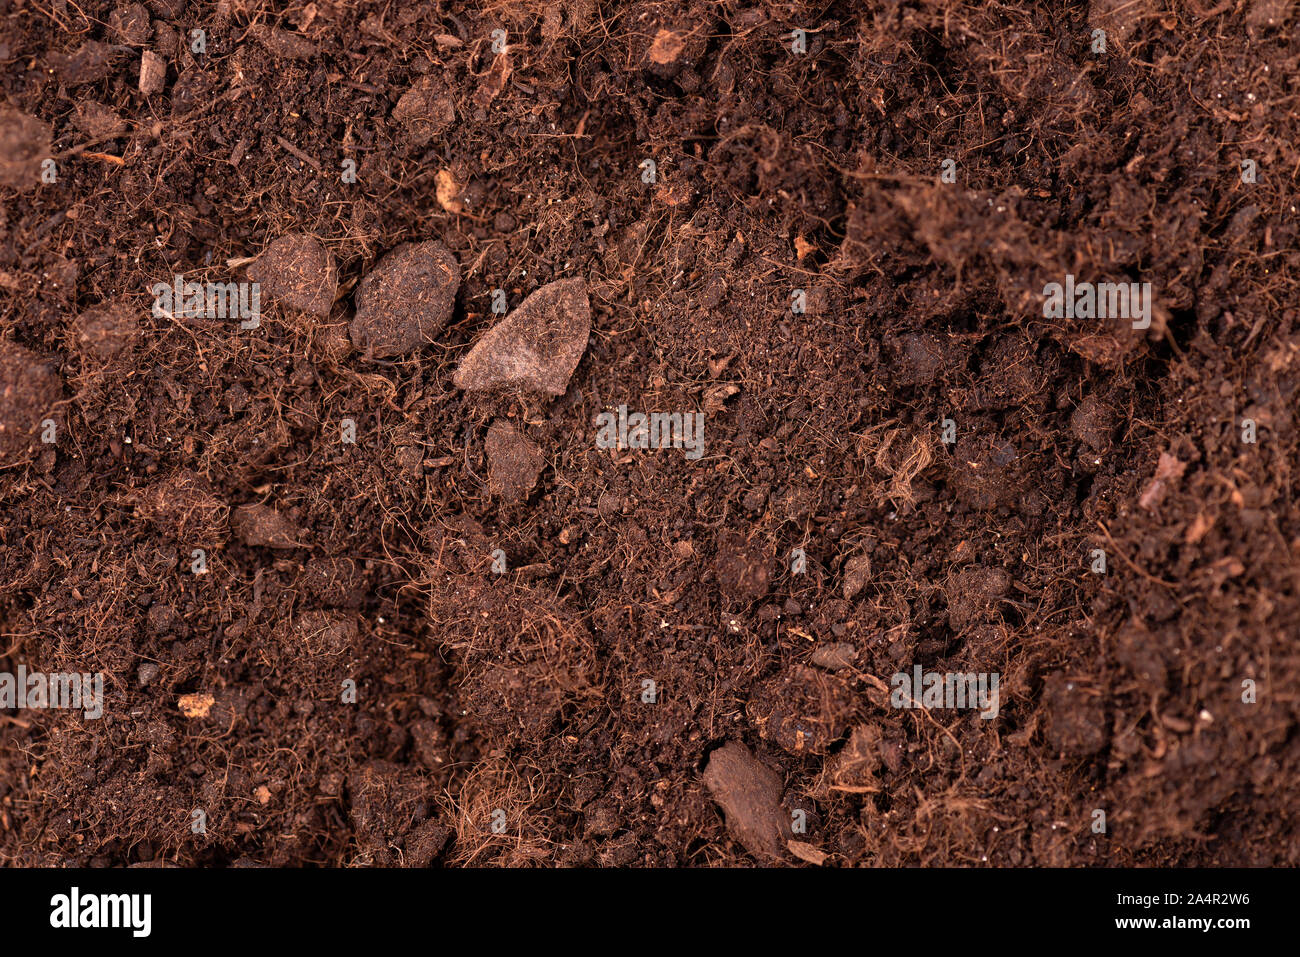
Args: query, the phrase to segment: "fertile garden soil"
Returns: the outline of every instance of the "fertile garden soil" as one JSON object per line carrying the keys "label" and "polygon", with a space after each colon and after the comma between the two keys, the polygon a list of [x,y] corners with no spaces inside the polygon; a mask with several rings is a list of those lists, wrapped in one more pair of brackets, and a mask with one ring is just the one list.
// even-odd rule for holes
{"label": "fertile garden soil", "polygon": [[[1300,16],[1285,0],[1112,0],[1054,3],[460,2],[0,0],[0,669],[103,674],[104,715],[35,707],[0,710],[0,861],[13,865],[819,866],[1300,864],[1300,509],[1298,505]],[[1045,284],[1084,281],[1151,283],[1151,327],[1116,318],[1044,318]],[[597,417],[618,410],[704,414],[703,451],[601,447]],[[999,675],[999,712],[893,706],[892,677],[923,671]],[[155,308],[154,284],[259,282],[261,323]]]}

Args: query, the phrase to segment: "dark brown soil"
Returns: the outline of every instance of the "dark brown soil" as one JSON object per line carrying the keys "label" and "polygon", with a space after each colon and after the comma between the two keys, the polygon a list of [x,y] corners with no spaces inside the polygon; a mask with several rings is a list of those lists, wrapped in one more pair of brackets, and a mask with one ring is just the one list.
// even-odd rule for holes
{"label": "dark brown soil", "polygon": [[[1298,865],[1300,857],[1300,513],[1295,486],[1299,360],[1300,13],[1283,0],[1005,4],[940,0],[859,3],[343,2],[0,0],[0,669],[103,673],[104,717],[41,708],[0,709],[0,862],[25,865]],[[890,681],[914,668],[1000,675],[1000,713],[894,707]],[[1152,284],[1152,319],[1044,319],[1043,288],[1065,278]],[[597,445],[597,416],[618,410],[705,414],[703,455]],[[153,285],[259,282],[260,323],[154,308]]]}

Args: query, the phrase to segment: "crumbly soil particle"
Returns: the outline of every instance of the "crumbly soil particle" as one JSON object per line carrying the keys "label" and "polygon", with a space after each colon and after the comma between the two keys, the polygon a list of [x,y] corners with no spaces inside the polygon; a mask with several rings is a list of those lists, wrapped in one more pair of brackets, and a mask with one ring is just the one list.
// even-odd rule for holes
{"label": "crumbly soil particle", "polygon": [[[0,710],[0,863],[61,865],[1131,866],[1300,864],[1300,498],[1295,493],[1300,387],[1299,13],[1275,0],[1000,5],[952,0],[818,4],[728,0],[250,4],[195,0],[10,4],[0,30],[0,668],[104,675],[104,716],[45,707]],[[617,410],[705,415],[703,454],[597,445],[597,418]],[[998,675],[998,710],[896,707],[894,675]],[[1044,314],[1046,285],[1150,282],[1142,319]],[[260,320],[154,308],[152,286],[260,283]]]}
{"label": "crumbly soil particle", "polygon": [[46,433],[47,422],[55,421],[55,435],[57,439],[57,421],[49,417],[61,392],[56,374],[48,363],[44,363],[25,347],[10,339],[0,339],[0,463],[6,466],[13,462],[22,461],[33,449],[39,433]]}
{"label": "crumbly soil particle", "polygon": [[7,107],[0,107],[0,187],[18,191],[35,189],[41,181],[42,164],[51,157],[51,133],[49,125],[39,118]]}
{"label": "crumbly soil particle", "polygon": [[513,502],[526,498],[535,485],[545,462],[544,455],[538,446],[511,424],[499,420],[490,427],[485,438],[484,446],[489,468],[489,483],[492,489],[506,501]]}
{"label": "crumbly soil particle", "polygon": [[353,345],[369,358],[387,358],[410,353],[431,342],[451,318],[460,282],[460,267],[454,254],[438,241],[402,245],[390,252],[363,277],[356,291],[356,312],[350,327]]}
{"label": "crumbly soil particle", "polygon": [[280,301],[297,310],[319,316],[329,315],[337,290],[337,269],[332,255],[316,238],[302,234],[293,234],[276,238],[248,268],[248,278],[259,283],[260,293],[273,301]]}

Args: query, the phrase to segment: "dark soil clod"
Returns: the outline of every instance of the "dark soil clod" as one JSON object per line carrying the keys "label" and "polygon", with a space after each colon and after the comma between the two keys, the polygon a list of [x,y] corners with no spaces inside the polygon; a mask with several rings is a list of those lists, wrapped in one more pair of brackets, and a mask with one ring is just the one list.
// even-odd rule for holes
{"label": "dark soil clod", "polygon": [[37,434],[43,431],[42,423],[51,415],[60,396],[61,389],[58,377],[48,365],[27,349],[10,340],[0,338],[0,453],[6,464],[14,457],[30,449]]}
{"label": "dark soil clod", "polygon": [[742,744],[733,741],[725,744],[710,755],[703,777],[704,782],[724,813],[727,827],[733,837],[763,863],[775,863],[785,857],[785,842],[793,836],[788,814],[780,805],[782,786],[779,775],[761,762]]}
{"label": "dark soil clod", "polygon": [[545,462],[540,448],[508,422],[498,421],[493,423],[486,437],[485,446],[489,467],[489,481],[494,492],[508,502],[516,502],[525,498],[535,485]]}
{"label": "dark soil clod", "polygon": [[364,277],[356,291],[356,313],[350,324],[351,339],[356,348],[375,358],[385,358],[409,353],[432,341],[450,320],[460,282],[460,268],[455,256],[440,242],[401,245],[387,254]]}
{"label": "dark soil clod", "polygon": [[263,295],[273,301],[281,301],[295,309],[317,316],[328,316],[337,292],[337,269],[332,255],[317,238],[303,234],[294,234],[281,237],[272,242],[248,268],[248,277],[259,284]]}
{"label": "dark soil clod", "polygon": [[40,119],[6,107],[0,107],[0,185],[19,190],[34,189],[41,181],[41,162],[50,157],[51,145],[51,134],[49,126]]}

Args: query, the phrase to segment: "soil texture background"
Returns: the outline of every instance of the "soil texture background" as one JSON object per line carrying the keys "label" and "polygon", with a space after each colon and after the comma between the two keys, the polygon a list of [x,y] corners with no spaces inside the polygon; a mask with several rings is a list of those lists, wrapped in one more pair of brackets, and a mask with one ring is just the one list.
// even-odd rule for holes
{"label": "soil texture background", "polygon": [[[0,670],[102,674],[103,717],[39,706],[0,709],[0,861],[13,866],[926,866],[1297,865],[1300,857],[1300,510],[1298,506],[1300,11],[1284,0],[1047,2],[354,2],[0,0]],[[1117,317],[1045,318],[1044,286],[1066,280],[1151,284],[1150,328]],[[998,675],[998,711],[894,707],[891,681],[922,671]],[[703,415],[701,451],[602,447],[598,417],[619,410]],[[178,274],[182,283],[259,285],[255,321],[158,305]]]}

